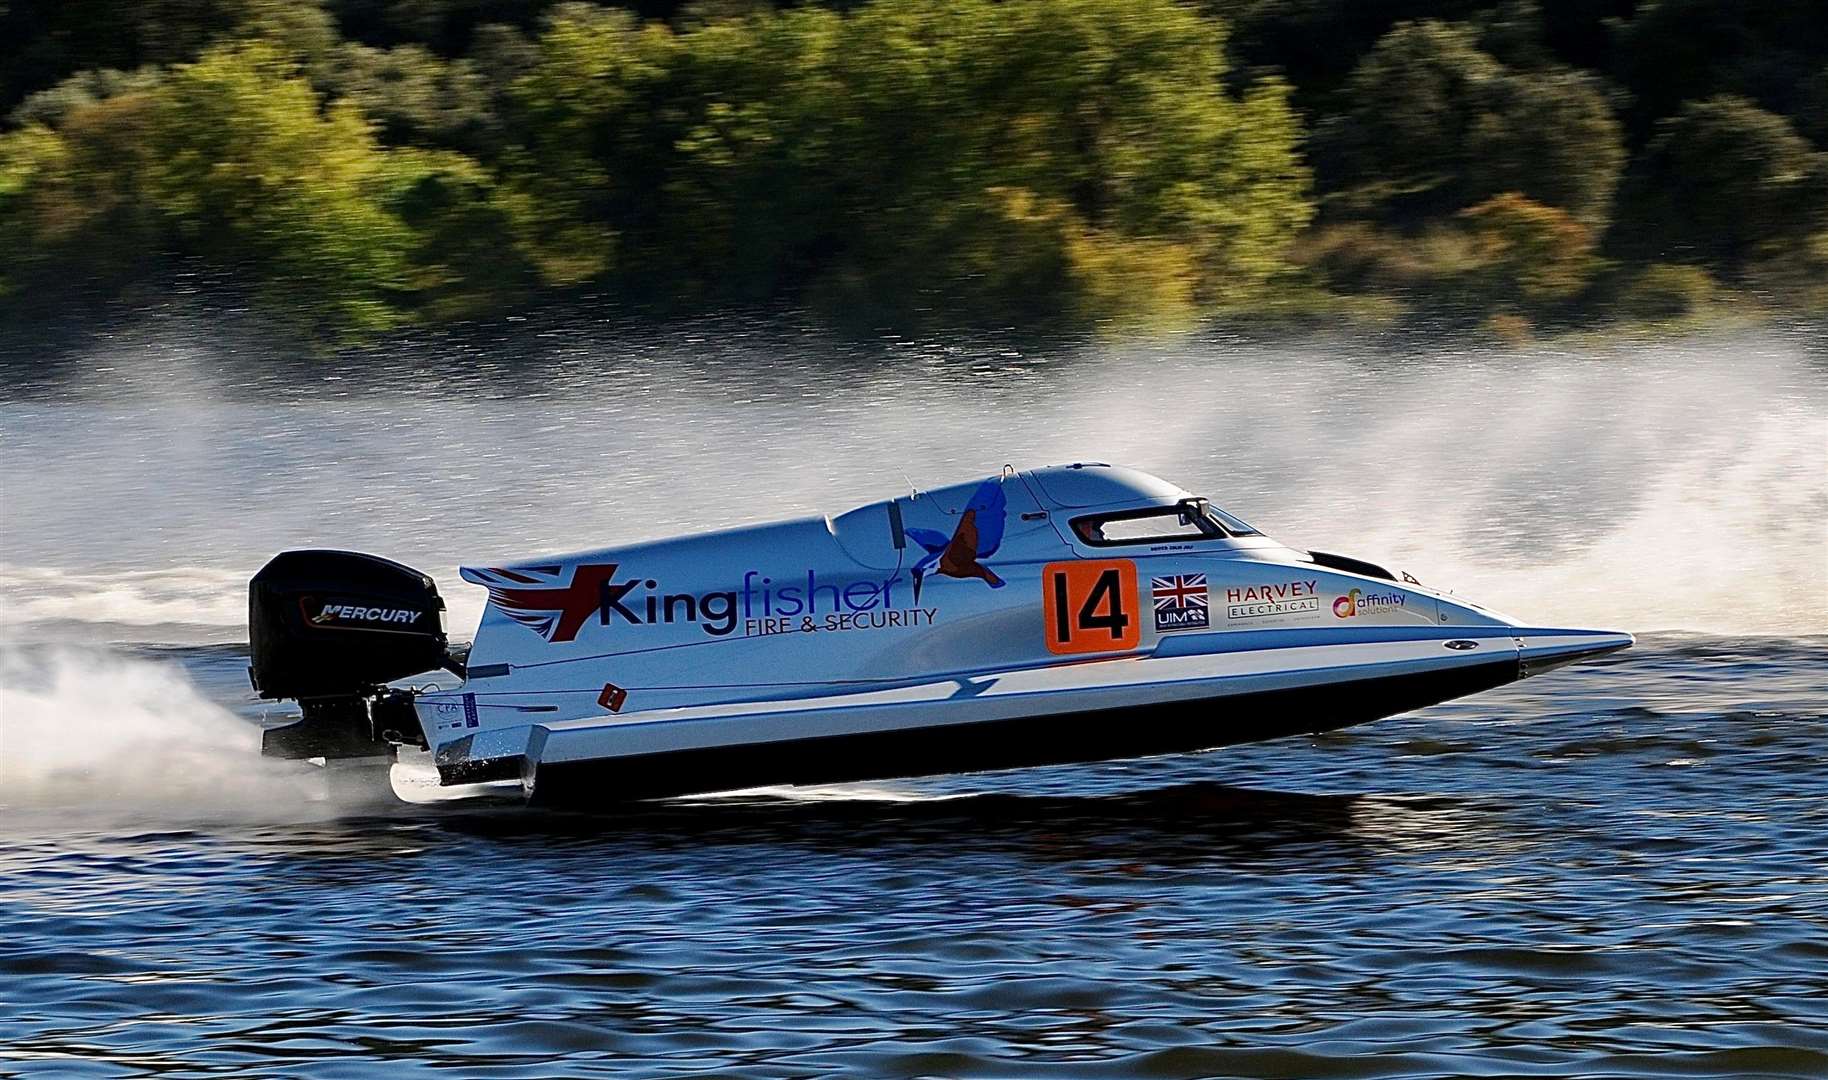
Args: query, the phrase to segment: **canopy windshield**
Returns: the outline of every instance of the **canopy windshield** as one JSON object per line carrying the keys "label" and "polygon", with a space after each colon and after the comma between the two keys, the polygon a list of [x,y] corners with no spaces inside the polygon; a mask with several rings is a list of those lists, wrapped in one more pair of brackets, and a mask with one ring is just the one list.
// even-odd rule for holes
{"label": "canopy windshield", "polygon": [[1220,539],[1237,536],[1258,535],[1258,531],[1243,521],[1213,507],[1202,498],[1185,498],[1171,505],[1128,509],[1088,515],[1073,519],[1072,527],[1082,541],[1097,546],[1109,546]]}

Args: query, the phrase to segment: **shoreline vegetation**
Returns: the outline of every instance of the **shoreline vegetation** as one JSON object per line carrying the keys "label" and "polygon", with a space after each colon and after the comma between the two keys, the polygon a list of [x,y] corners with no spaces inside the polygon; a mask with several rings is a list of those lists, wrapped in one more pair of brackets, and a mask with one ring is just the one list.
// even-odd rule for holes
{"label": "shoreline vegetation", "polygon": [[607,5],[543,0],[166,0],[138,3],[0,4],[0,319],[16,328],[88,311],[122,310],[185,279],[315,338],[352,343],[395,331],[490,320],[582,295],[665,315],[794,308],[848,328],[1038,327],[1061,332],[1178,328],[1215,321],[1448,327],[1503,338],[1820,317],[1828,308],[1828,20],[1783,0],[1406,0],[1372,6],[1337,0],[896,0],[778,7],[765,3]]}

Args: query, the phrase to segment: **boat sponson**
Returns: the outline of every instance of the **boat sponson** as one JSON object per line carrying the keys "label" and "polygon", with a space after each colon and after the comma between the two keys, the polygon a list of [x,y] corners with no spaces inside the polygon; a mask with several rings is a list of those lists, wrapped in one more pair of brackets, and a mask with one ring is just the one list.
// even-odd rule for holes
{"label": "boat sponson", "polygon": [[1318,733],[1367,722],[1513,682],[1521,675],[1514,655],[1501,660],[1438,671],[1404,674],[1187,701],[780,741],[693,749],[575,762],[525,762],[524,778],[532,801],[547,804],[597,804],[785,784],[827,784],[1131,758],[1197,751],[1291,735]]}

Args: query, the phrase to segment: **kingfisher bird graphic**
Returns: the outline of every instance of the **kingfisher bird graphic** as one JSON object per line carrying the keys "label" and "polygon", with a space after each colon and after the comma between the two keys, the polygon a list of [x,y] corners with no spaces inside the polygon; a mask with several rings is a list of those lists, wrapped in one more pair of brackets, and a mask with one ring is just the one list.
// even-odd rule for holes
{"label": "kingfisher bird graphic", "polygon": [[981,484],[967,503],[951,536],[926,528],[907,528],[906,535],[916,541],[927,553],[911,570],[915,603],[919,602],[924,575],[931,569],[942,576],[983,579],[993,588],[1001,588],[1006,583],[982,562],[998,550],[1005,530],[1007,502],[998,477]]}

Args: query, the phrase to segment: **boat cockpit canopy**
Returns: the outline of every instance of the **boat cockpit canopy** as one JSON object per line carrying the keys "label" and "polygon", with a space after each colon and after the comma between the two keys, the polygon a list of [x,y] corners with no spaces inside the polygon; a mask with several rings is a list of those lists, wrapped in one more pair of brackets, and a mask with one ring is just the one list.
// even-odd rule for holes
{"label": "boat cockpit canopy", "polygon": [[1092,546],[1116,546],[1136,544],[1207,540],[1260,535],[1254,527],[1210,504],[1205,498],[1182,498],[1174,505],[1115,510],[1073,518],[1072,528],[1081,541]]}

